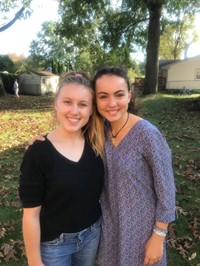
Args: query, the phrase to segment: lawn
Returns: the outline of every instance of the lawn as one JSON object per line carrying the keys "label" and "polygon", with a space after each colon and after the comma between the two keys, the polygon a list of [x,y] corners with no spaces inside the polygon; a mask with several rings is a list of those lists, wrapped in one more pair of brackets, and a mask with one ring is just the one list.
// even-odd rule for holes
{"label": "lawn", "polygon": [[[176,222],[170,225],[168,240],[168,266],[200,266],[200,157],[200,112],[199,105],[196,104],[199,95],[185,96],[159,94],[157,95],[143,97],[139,99],[141,107],[140,111],[142,116],[156,125],[165,135],[172,150],[174,171],[177,193],[177,211],[178,217]],[[0,215],[0,264],[7,266],[20,266],[27,265],[25,259],[21,228],[21,220],[22,212],[18,195],[18,185],[19,169],[27,140],[31,139],[35,135],[48,132],[53,126],[52,97],[21,96],[19,102],[11,95],[0,98],[0,189],[1,194],[0,203],[1,210]]]}

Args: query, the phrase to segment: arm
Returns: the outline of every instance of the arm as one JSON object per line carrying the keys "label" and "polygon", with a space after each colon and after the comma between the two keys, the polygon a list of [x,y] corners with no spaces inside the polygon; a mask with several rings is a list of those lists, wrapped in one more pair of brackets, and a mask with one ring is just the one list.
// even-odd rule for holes
{"label": "arm", "polygon": [[40,214],[41,206],[37,207],[31,208],[24,208],[23,211],[23,235],[25,246],[28,261],[28,265],[31,266],[44,266],[41,259],[40,248],[40,223],[39,218]]}
{"label": "arm", "polygon": [[[144,265],[152,265],[157,261],[161,260],[163,255],[163,245],[165,238],[164,236],[161,236],[154,232],[152,232],[152,234],[150,238],[147,242],[145,246],[145,252]],[[168,226],[168,223],[162,223],[158,221],[156,221],[155,224],[155,226],[163,230],[167,230]]]}
{"label": "arm", "polygon": [[[164,232],[167,232],[168,224],[175,219],[175,187],[173,175],[172,163],[171,152],[167,143],[165,139],[159,131],[155,132],[151,136],[148,143],[147,154],[147,159],[150,166],[152,170],[154,186],[155,191],[156,195],[157,201],[154,226],[160,229]],[[145,254],[144,265],[153,265],[157,261],[161,260],[163,256],[163,248],[165,240],[165,235],[156,230],[152,229],[152,234],[150,238],[147,242],[145,246]]]}

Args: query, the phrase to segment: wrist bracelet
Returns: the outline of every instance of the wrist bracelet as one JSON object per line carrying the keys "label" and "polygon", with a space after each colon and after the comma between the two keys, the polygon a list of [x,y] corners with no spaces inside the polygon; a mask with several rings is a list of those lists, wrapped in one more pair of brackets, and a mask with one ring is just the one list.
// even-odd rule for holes
{"label": "wrist bracelet", "polygon": [[153,228],[153,232],[160,236],[165,237],[166,237],[166,236],[168,232],[168,230],[159,228],[160,227],[154,226]]}

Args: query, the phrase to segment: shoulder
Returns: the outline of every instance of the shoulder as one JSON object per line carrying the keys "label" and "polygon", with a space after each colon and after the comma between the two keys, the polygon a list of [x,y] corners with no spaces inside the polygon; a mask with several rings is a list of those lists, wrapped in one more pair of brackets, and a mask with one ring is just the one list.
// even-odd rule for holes
{"label": "shoulder", "polygon": [[29,147],[25,152],[23,157],[20,169],[22,171],[24,171],[29,168],[31,169],[35,169],[35,170],[40,166],[42,166],[43,169],[47,163],[48,162],[51,155],[50,150],[48,146],[48,142],[46,140],[44,141],[36,141],[31,145]]}
{"label": "shoulder", "polygon": [[37,156],[48,150],[50,145],[49,146],[49,142],[45,137],[45,140],[43,141],[36,140],[33,144],[29,146],[25,153],[25,156],[32,156],[37,155]]}
{"label": "shoulder", "polygon": [[145,119],[142,120],[138,122],[139,129],[142,133],[144,135],[147,137],[150,136],[150,137],[156,135],[154,136],[158,135],[162,135],[161,131],[153,124],[147,120]]}
{"label": "shoulder", "polygon": [[135,135],[140,139],[153,136],[157,134],[161,134],[158,128],[150,122],[148,120],[144,119],[142,119],[135,121],[135,122],[132,126],[131,131],[131,133],[134,137]]}
{"label": "shoulder", "polygon": [[154,125],[150,122],[146,120],[142,120],[144,121],[142,127],[143,125],[142,136],[142,140],[144,144],[145,142],[145,149],[150,151],[157,152],[159,151],[159,155],[161,151],[163,154],[164,152],[171,153],[171,151],[168,143],[166,138],[162,132]]}
{"label": "shoulder", "polygon": [[138,136],[141,142],[144,143],[147,148],[152,145],[155,146],[159,146],[159,145],[168,147],[168,144],[166,138],[162,132],[153,124],[147,120],[143,119],[138,124]]}
{"label": "shoulder", "polygon": [[36,141],[31,145],[29,147],[25,152],[23,157],[22,160],[20,170],[25,169],[28,167],[30,167],[30,169],[35,169],[39,166],[43,168],[44,168],[50,164],[52,163],[52,159],[54,155],[53,150],[48,140],[45,139],[44,141]]}

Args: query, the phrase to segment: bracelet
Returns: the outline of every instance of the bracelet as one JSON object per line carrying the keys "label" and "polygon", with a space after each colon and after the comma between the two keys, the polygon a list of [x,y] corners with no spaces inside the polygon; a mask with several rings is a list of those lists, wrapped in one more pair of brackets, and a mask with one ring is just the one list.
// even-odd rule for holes
{"label": "bracelet", "polygon": [[154,226],[153,228],[153,232],[160,236],[165,237],[166,237],[166,236],[168,232],[168,230],[159,228],[160,227]]}

